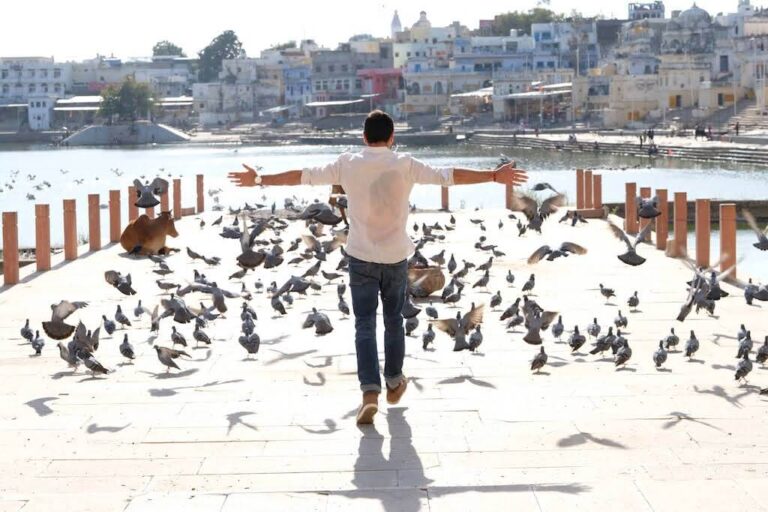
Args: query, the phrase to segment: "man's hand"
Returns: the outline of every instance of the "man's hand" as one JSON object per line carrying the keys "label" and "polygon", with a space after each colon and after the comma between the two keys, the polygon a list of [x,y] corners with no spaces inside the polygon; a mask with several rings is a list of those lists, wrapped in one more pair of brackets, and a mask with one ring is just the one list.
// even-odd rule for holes
{"label": "man's hand", "polygon": [[258,175],[255,169],[245,164],[242,164],[246,171],[242,172],[230,172],[228,175],[229,180],[238,187],[252,187],[261,182],[261,178]]}
{"label": "man's hand", "polygon": [[527,182],[528,178],[526,170],[517,169],[514,167],[514,163],[509,163],[498,168],[495,172],[495,182],[504,184],[521,185]]}

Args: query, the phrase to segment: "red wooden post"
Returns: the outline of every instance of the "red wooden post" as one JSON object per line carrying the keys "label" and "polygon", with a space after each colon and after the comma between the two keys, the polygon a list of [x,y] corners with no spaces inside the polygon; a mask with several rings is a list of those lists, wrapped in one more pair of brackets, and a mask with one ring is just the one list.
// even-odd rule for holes
{"label": "red wooden post", "polygon": [[181,219],[182,214],[181,213],[181,179],[177,178],[173,180],[173,219],[177,220]]}
{"label": "red wooden post", "polygon": [[505,187],[505,207],[508,209],[512,209],[513,198],[514,192],[514,185],[510,184],[506,184]]}
{"label": "red wooden post", "polygon": [[627,234],[633,235],[638,233],[637,210],[636,198],[637,194],[637,187],[636,183],[625,183],[625,230]]}
{"label": "red wooden post", "polygon": [[576,177],[577,181],[576,186],[576,209],[584,209],[585,202],[584,199],[584,169],[576,169]]}
{"label": "red wooden post", "polygon": [[656,195],[658,198],[659,208],[661,215],[656,218],[656,247],[660,250],[666,250],[668,237],[669,225],[668,190],[664,189],[656,189]]}
{"label": "red wooden post", "polygon": [[120,190],[110,190],[109,195],[109,205],[110,227],[110,243],[118,243],[121,235],[121,207]]}
{"label": "red wooden post", "polygon": [[164,192],[160,197],[161,205],[160,203],[161,213],[170,211],[169,202],[169,191]]}
{"label": "red wooden post", "polygon": [[135,220],[139,216],[138,211],[138,207],[134,206],[137,199],[136,194],[136,190],[134,186],[129,186],[128,191],[128,221],[131,222]]}
{"label": "red wooden post", "polygon": [[155,217],[155,210],[153,206],[152,208],[148,208],[144,209],[144,214],[145,214],[151,219]]}
{"label": "red wooden post", "polygon": [[[736,241],[736,205],[732,203],[725,203],[720,205],[719,215],[720,231],[720,248],[721,272],[736,266],[737,262],[736,254],[737,250]],[[735,280],[737,276],[735,267],[728,279]]]}
{"label": "red wooden post", "polygon": [[196,178],[197,198],[197,213],[202,213],[204,210],[204,175],[198,174]]}
{"label": "red wooden post", "polygon": [[602,176],[596,173],[593,177],[593,195],[592,200],[594,209],[600,209],[603,207],[602,196]]}
{"label": "red wooden post", "polygon": [[687,253],[688,225],[688,217],[687,192],[675,192],[674,197],[674,257],[680,257]]}
{"label": "red wooden post", "polygon": [[65,260],[69,261],[76,260],[78,253],[78,249],[76,213],[76,201],[73,199],[65,199],[63,202],[64,238],[64,250]]}
{"label": "red wooden post", "polygon": [[696,264],[700,267],[709,267],[710,263],[710,248],[711,226],[710,199],[696,199],[696,223],[695,227],[696,237]]}
{"label": "red wooden post", "polygon": [[89,247],[91,251],[97,251],[101,249],[101,238],[100,215],[99,194],[88,194],[88,201],[89,223]]}
{"label": "red wooden post", "polygon": [[18,240],[18,223],[17,212],[3,212],[2,217],[3,245],[3,263],[4,285],[12,285],[19,282],[19,263]]}
{"label": "red wooden post", "polygon": [[[651,187],[640,187],[640,197],[648,200],[651,196]],[[651,221],[651,219],[640,219],[640,230],[644,229]],[[650,242],[651,238],[649,233],[643,241]]]}
{"label": "red wooden post", "polygon": [[585,203],[584,208],[589,209],[593,208],[593,174],[591,170],[586,170],[584,174],[584,181]]}
{"label": "red wooden post", "polygon": [[449,191],[448,187],[441,187],[441,206],[442,210],[448,211],[449,209]]}
{"label": "red wooden post", "polygon": [[50,233],[50,209],[48,204],[38,204],[35,206],[36,226],[36,266],[38,271],[43,271],[50,270],[51,266]]}

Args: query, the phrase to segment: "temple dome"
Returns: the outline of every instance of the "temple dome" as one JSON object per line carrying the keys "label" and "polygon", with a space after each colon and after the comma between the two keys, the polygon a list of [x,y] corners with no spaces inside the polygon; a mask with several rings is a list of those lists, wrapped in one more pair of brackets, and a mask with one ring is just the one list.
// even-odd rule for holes
{"label": "temple dome", "polygon": [[711,16],[704,9],[700,8],[694,3],[692,7],[682,12],[675,21],[686,27],[692,27],[700,25],[702,23],[707,24],[711,24]]}

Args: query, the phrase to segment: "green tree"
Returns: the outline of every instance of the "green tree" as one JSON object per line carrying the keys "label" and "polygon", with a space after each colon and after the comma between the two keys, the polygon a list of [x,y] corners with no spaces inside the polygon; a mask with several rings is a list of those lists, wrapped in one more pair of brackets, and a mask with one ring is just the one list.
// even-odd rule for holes
{"label": "green tree", "polygon": [[199,59],[199,80],[202,82],[208,82],[215,81],[222,69],[222,64],[225,59],[231,59],[245,56],[245,52],[240,41],[234,31],[227,30],[213,39],[211,43],[198,53]]}
{"label": "green tree", "polygon": [[564,16],[546,8],[536,7],[526,12],[522,11],[514,11],[494,16],[492,28],[493,35],[500,36],[505,36],[509,35],[511,29],[516,29],[522,33],[531,34],[531,23],[545,23],[562,21]]}
{"label": "green tree", "polygon": [[107,119],[111,123],[115,118],[119,122],[133,122],[139,119],[146,118],[152,108],[153,100],[151,92],[148,85],[143,83],[138,83],[134,80],[129,78],[119,85],[112,85],[103,90],[101,93],[103,100],[98,114]]}
{"label": "green tree", "polygon": [[186,55],[183,51],[182,48],[167,40],[163,40],[155,44],[153,48],[153,56],[173,56],[186,57]]}
{"label": "green tree", "polygon": [[290,41],[285,43],[277,44],[275,45],[270,48],[271,50],[280,51],[297,48],[297,45],[295,41]]}

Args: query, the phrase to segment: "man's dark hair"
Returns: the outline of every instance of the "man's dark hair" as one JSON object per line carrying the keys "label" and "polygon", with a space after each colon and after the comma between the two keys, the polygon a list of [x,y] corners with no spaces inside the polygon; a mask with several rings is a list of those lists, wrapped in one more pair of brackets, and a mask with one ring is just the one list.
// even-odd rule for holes
{"label": "man's dark hair", "polygon": [[364,124],[364,134],[368,143],[372,144],[386,142],[389,140],[394,132],[394,123],[391,117],[386,113],[380,110],[373,110],[367,117]]}

